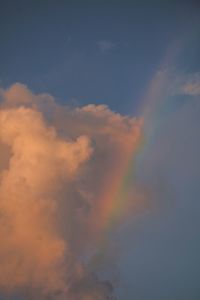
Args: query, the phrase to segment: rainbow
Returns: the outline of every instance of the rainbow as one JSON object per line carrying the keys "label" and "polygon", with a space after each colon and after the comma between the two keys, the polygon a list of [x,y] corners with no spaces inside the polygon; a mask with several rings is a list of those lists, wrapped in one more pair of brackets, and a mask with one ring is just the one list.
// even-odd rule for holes
{"label": "rainbow", "polygon": [[100,196],[99,202],[100,206],[98,207],[100,214],[100,228],[103,232],[104,237],[115,225],[122,214],[126,206],[127,200],[130,196],[130,186],[133,185],[133,178],[134,180],[136,170],[135,165],[138,153],[143,153],[150,143],[155,132],[155,125],[163,106],[163,101],[166,97],[171,80],[171,76],[173,63],[179,51],[181,44],[179,40],[172,43],[165,53],[164,58],[159,65],[156,72],[147,88],[142,101],[142,106],[138,110],[138,115],[142,115],[143,127],[142,137],[141,134],[141,126],[137,134],[133,134],[133,140],[131,141],[132,145],[127,148],[125,157],[119,164],[117,169],[107,180],[109,183]]}
{"label": "rainbow", "polygon": [[99,209],[101,224],[101,229],[111,229],[115,224],[118,218],[123,214],[123,210],[125,207],[125,202],[129,195],[129,188],[133,179],[134,174],[134,161],[136,154],[142,146],[142,144],[140,128],[137,128],[137,133],[134,132],[132,142],[128,149],[125,149],[125,154],[123,160],[118,164],[117,169],[114,170],[114,174],[110,174],[110,178],[107,178],[108,184],[100,196],[100,201],[98,201],[100,204]]}
{"label": "rainbow", "polygon": [[95,227],[100,234],[97,234],[98,238],[98,247],[97,251],[94,256],[92,256],[90,263],[90,267],[95,266],[95,268],[99,265],[101,265],[101,261],[104,254],[108,246],[110,238],[110,233],[112,233],[113,228],[115,228],[118,223],[119,219],[123,217],[126,207],[127,200],[130,196],[130,186],[132,186],[134,175],[134,166],[136,154],[138,153],[143,146],[143,141],[141,137],[141,127],[138,126],[137,131],[133,133],[133,139],[125,151],[126,154],[112,174],[109,175],[106,179],[109,184],[107,184],[105,189],[102,192],[97,202],[98,204],[98,213],[99,219],[94,221],[96,221],[96,225]]}

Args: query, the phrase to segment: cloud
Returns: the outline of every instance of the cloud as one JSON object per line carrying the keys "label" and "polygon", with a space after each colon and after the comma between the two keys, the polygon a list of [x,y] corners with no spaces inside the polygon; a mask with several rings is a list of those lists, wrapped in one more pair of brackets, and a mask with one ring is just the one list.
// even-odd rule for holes
{"label": "cloud", "polygon": [[69,297],[71,300],[102,299],[114,299],[112,285],[108,282],[100,281],[89,269],[83,258],[89,255],[91,247],[97,247],[103,233],[102,225],[106,216],[101,210],[101,203],[105,197],[104,191],[113,183],[113,177],[122,177],[122,170],[128,155],[136,153],[142,132],[142,121],[138,119],[122,116],[111,111],[107,106],[101,105],[97,106],[92,104],[81,108],[71,108],[58,105],[50,95],[46,94],[35,95],[24,85],[17,83],[6,89],[0,89],[0,150],[1,154],[0,165],[0,238],[1,242],[0,255],[0,291],[6,293],[19,293],[27,299],[65,299]]}
{"label": "cloud", "polygon": [[200,73],[198,72],[194,73],[182,74],[174,72],[171,71],[170,74],[171,77],[169,81],[170,85],[170,94],[173,95],[192,96],[199,96],[200,94]]}
{"label": "cloud", "polygon": [[187,77],[185,81],[182,85],[180,91],[182,93],[186,95],[196,96],[200,95],[200,73],[196,73],[188,76]]}
{"label": "cloud", "polygon": [[0,251],[1,263],[1,269],[0,282],[2,286],[8,285],[12,288],[30,283],[30,281],[33,288],[37,288],[52,289],[56,288],[60,289],[64,286],[63,271],[60,267],[64,258],[64,253],[67,253],[67,245],[56,230],[56,217],[60,185],[65,182],[65,184],[69,183],[76,176],[81,164],[85,162],[90,157],[92,150],[90,143],[87,137],[81,136],[75,141],[64,141],[58,138],[53,128],[46,127],[44,122],[40,113],[31,109],[21,107],[16,109],[2,110],[0,114],[0,118],[1,130],[0,131],[2,143],[10,147],[11,155],[8,169],[4,170],[2,175],[0,188],[1,200],[1,236],[2,246]]}
{"label": "cloud", "polygon": [[102,53],[104,53],[112,49],[115,45],[112,41],[108,40],[99,40],[97,43],[97,45]]}

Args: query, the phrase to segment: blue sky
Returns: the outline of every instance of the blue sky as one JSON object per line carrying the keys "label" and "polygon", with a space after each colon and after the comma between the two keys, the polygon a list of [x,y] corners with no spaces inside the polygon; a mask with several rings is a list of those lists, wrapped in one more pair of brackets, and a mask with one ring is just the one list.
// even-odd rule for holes
{"label": "blue sky", "polygon": [[[2,86],[6,86],[14,82],[22,82],[35,91],[46,91],[52,94],[62,102],[78,103],[82,104],[89,103],[106,103],[114,110],[126,113],[134,110],[143,95],[144,91],[163,58],[167,47],[176,39],[188,38],[191,34],[195,36],[194,28],[197,29],[199,6],[196,1],[67,1],[48,1],[35,1],[2,1],[0,16],[1,28],[1,38],[0,61],[1,69],[0,78]],[[189,51],[190,61],[185,64],[185,55],[180,63],[182,68],[194,69],[197,63],[199,47],[194,38],[190,42],[194,44]]]}
{"label": "blue sky", "polygon": [[[137,162],[137,179],[140,184],[144,184],[153,191],[153,210],[146,211],[123,225],[117,238],[121,254],[118,264],[120,281],[116,294],[119,300],[198,300],[200,296],[200,265],[199,260],[200,240],[199,236],[200,216],[200,165],[199,161],[200,141],[199,135],[200,125],[199,117],[200,111],[200,4],[196,1],[161,1],[149,0],[133,1],[43,1],[2,1],[0,12],[0,34],[1,38],[0,53],[0,85],[5,88],[16,82],[24,83],[32,91],[37,93],[46,92],[54,96],[59,103],[77,106],[88,104],[106,104],[113,110],[122,114],[134,115],[142,111],[144,106],[151,107],[151,112],[144,111],[146,138],[146,144]],[[155,87],[157,94],[151,94],[151,87]]]}

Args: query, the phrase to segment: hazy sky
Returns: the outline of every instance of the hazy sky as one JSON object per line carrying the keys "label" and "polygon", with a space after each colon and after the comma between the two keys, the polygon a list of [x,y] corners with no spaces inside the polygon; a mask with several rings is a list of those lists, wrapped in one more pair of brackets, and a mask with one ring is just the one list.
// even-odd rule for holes
{"label": "hazy sky", "polygon": [[[62,124],[55,123],[55,128],[65,136],[73,138],[80,134],[87,134],[100,144],[98,156],[104,147],[108,166],[115,169],[109,162],[115,149],[114,144],[95,132],[102,128],[120,144],[115,158],[126,152],[131,130],[141,125],[130,122],[128,130],[125,120],[104,107],[91,106],[78,110],[77,107],[91,104],[98,105],[105,104],[113,111],[122,115],[141,116],[144,120],[144,140],[134,164],[130,162],[134,175],[129,184],[135,186],[135,182],[144,189],[148,204],[138,213],[124,221],[114,236],[113,247],[117,247],[117,258],[114,258],[118,282],[115,292],[116,298],[120,300],[200,300],[200,237],[199,233],[200,223],[200,117],[200,1],[159,0],[123,1],[84,1],[53,0],[45,1],[0,0],[0,84],[1,88],[0,101],[5,101],[7,107],[21,103],[28,106],[38,97],[38,108],[43,112],[40,96],[34,98],[33,94],[47,93],[53,96],[57,104],[72,105],[72,111],[61,114]],[[54,108],[48,97],[44,110],[49,119]],[[5,90],[17,82],[26,85],[28,89],[21,85],[7,93]],[[66,124],[73,127],[72,133],[63,129]],[[102,165],[97,156],[97,172]],[[84,154],[80,161],[89,159]],[[86,150],[90,154],[89,146],[84,144]],[[52,143],[59,144],[56,137]],[[83,298],[71,298],[69,300],[78,300]],[[88,127],[94,127],[92,132]],[[100,168],[100,175],[104,174]]]}

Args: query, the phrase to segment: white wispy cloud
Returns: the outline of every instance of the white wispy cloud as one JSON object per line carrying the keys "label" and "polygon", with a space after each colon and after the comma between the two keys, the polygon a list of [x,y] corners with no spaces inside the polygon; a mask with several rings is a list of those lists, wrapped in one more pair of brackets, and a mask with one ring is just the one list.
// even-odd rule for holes
{"label": "white wispy cloud", "polygon": [[195,96],[200,95],[200,74],[199,72],[197,73],[191,74],[187,76],[181,87],[181,89],[180,91],[184,94]]}
{"label": "white wispy cloud", "polygon": [[107,40],[106,39],[102,40],[99,40],[97,43],[97,45],[102,53],[104,53],[112,49],[115,45],[111,40]]}
{"label": "white wispy cloud", "polygon": [[200,72],[194,72],[196,73],[180,74],[171,73],[171,80],[172,78],[174,79],[170,81],[170,92],[172,95],[199,96],[200,94]]}

